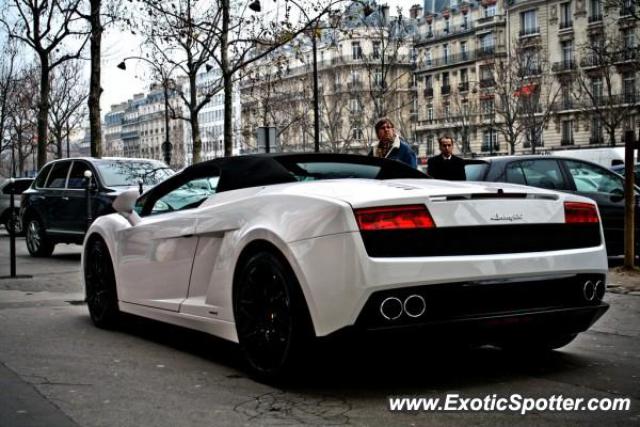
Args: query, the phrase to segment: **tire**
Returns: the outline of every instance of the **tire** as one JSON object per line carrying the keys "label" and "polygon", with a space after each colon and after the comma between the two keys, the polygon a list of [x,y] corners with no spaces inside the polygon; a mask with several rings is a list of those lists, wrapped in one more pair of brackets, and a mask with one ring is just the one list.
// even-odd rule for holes
{"label": "tire", "polygon": [[27,222],[25,233],[27,248],[31,256],[36,257],[47,257],[51,255],[54,249],[55,244],[50,241],[47,236],[44,228],[40,220],[36,218],[30,218]]}
{"label": "tire", "polygon": [[117,326],[120,317],[115,278],[112,261],[107,246],[101,238],[94,238],[88,242],[85,254],[84,270],[85,286],[85,296],[90,315],[93,322],[97,327],[108,329],[112,329]]}
{"label": "tire", "polygon": [[311,342],[312,327],[306,304],[294,274],[283,259],[266,250],[251,256],[241,265],[234,281],[233,305],[236,328],[241,351],[250,372],[261,381],[270,381],[286,379],[296,370]]}
{"label": "tire", "polygon": [[513,339],[502,342],[498,344],[503,350],[518,352],[544,352],[549,351],[563,347],[572,342],[577,336],[577,334],[567,334],[563,335],[536,336],[524,339]]}

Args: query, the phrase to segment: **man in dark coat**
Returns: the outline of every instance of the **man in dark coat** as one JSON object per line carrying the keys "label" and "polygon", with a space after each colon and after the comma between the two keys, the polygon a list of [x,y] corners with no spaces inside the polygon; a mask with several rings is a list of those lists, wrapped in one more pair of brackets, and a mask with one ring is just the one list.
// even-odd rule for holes
{"label": "man in dark coat", "polygon": [[440,155],[429,158],[427,164],[427,172],[432,178],[447,180],[466,180],[466,176],[463,159],[452,154],[454,143],[453,138],[448,135],[446,135],[439,138],[439,148],[441,153]]}
{"label": "man in dark coat", "polygon": [[417,164],[416,154],[408,144],[396,133],[395,128],[390,119],[386,118],[382,118],[376,122],[375,127],[376,134],[379,140],[378,145],[371,150],[368,154],[378,157],[382,157],[403,162],[411,167],[416,168]]}

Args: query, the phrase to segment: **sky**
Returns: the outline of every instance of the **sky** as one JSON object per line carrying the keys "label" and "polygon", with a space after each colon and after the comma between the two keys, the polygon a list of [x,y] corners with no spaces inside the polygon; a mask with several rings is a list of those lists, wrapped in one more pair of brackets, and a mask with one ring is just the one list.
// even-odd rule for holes
{"label": "sky", "polygon": [[[109,112],[112,105],[127,101],[132,98],[134,94],[145,92],[153,81],[149,66],[142,61],[130,60],[126,61],[127,69],[123,71],[116,66],[125,58],[132,56],[141,56],[141,39],[129,33],[114,29],[110,29],[103,35],[102,66],[102,86],[104,90],[101,97],[101,109],[102,116]],[[408,8],[419,1],[395,0],[386,0],[379,3],[388,3],[391,15],[396,15],[397,6],[403,7],[403,14],[408,14]],[[273,3],[269,0],[263,0],[261,4],[265,7]]]}

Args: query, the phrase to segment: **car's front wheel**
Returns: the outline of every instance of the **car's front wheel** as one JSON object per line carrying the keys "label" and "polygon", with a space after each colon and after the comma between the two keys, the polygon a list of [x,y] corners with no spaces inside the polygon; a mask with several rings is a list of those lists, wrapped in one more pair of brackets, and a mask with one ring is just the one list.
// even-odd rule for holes
{"label": "car's front wheel", "polygon": [[107,247],[104,241],[100,238],[93,238],[88,243],[85,254],[84,271],[86,300],[90,315],[93,322],[96,326],[103,328],[114,328],[118,323],[120,312],[118,306],[117,294],[115,278],[112,261]]}
{"label": "car's front wheel", "polygon": [[48,238],[44,228],[40,220],[36,218],[31,218],[27,220],[26,233],[26,240],[27,248],[31,256],[38,257],[47,257],[51,255],[55,246]]}
{"label": "car's front wheel", "polygon": [[268,251],[264,251],[250,256],[242,265],[234,283],[233,307],[237,332],[242,353],[249,368],[258,378],[267,381],[282,378],[293,372],[310,340],[311,327],[308,312],[297,281],[290,268],[282,258]]}

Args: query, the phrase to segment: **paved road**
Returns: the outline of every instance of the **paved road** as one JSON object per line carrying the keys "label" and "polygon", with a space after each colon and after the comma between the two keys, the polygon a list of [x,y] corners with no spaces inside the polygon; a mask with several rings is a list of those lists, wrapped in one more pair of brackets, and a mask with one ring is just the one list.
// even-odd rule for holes
{"label": "paved road", "polygon": [[[560,351],[541,356],[516,356],[491,348],[463,351],[432,350],[428,345],[385,348],[331,347],[322,357],[322,366],[310,367],[306,377],[284,388],[270,387],[247,378],[237,362],[236,346],[197,333],[131,317],[122,331],[110,332],[94,328],[83,305],[79,271],[80,247],[59,245],[51,259],[39,260],[28,257],[22,239],[18,243],[18,273],[33,275],[30,279],[0,279],[0,426],[169,426],[318,425],[327,426],[356,425],[380,426],[545,424],[640,424],[640,296],[608,294],[612,308],[594,328]],[[447,393],[457,393],[464,397],[505,396],[517,393],[527,397],[630,397],[632,410],[625,412],[533,412],[525,416],[510,412],[393,413],[388,410],[388,396],[446,397]],[[8,238],[0,232],[0,276],[9,274]]]}

